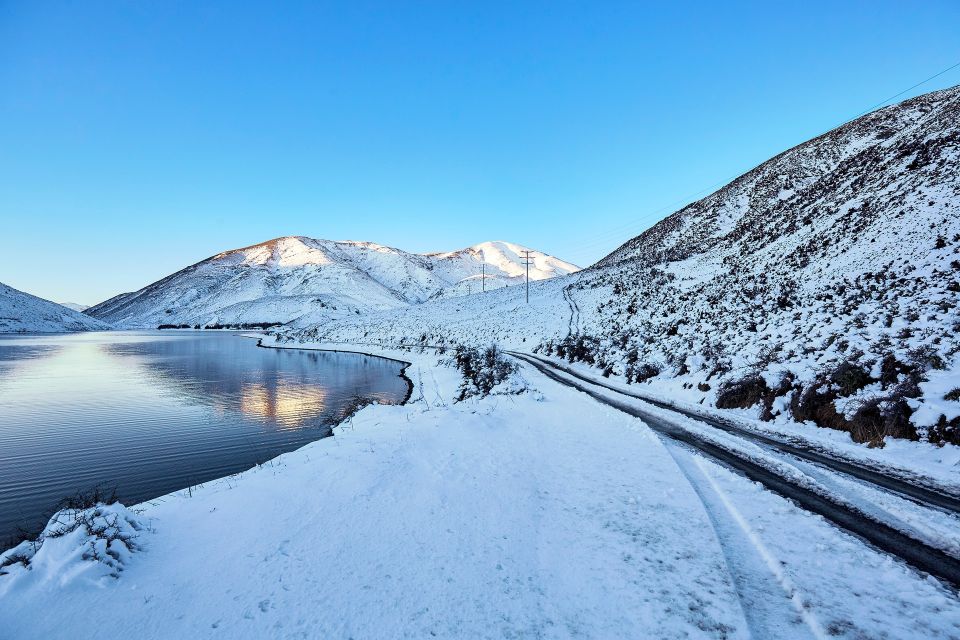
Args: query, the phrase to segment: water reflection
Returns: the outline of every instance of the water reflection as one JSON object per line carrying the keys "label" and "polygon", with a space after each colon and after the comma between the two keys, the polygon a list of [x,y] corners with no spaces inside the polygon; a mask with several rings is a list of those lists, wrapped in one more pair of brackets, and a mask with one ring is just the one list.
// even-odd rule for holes
{"label": "water reflection", "polygon": [[254,341],[231,334],[180,332],[109,332],[38,337],[0,336],[0,538],[16,525],[35,526],[62,496],[100,484],[116,486],[124,499],[131,503],[243,469],[329,433],[329,428],[362,403],[402,401],[408,385],[399,375],[401,364],[360,355],[256,348]]}

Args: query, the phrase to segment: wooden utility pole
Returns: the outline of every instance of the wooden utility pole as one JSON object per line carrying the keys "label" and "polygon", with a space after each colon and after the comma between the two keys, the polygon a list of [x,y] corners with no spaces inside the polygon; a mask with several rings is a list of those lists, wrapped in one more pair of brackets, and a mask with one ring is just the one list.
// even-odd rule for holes
{"label": "wooden utility pole", "polygon": [[524,255],[524,263],[526,267],[526,303],[529,303],[529,268],[532,259],[530,255],[531,251],[529,250],[523,250],[522,252]]}

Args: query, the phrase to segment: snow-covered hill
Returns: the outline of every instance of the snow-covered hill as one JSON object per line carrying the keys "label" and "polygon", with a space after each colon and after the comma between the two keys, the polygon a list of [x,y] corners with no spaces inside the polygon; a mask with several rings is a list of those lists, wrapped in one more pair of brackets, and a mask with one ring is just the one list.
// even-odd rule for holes
{"label": "snow-covered hill", "polygon": [[645,380],[696,402],[751,409],[767,419],[809,421],[851,432],[856,440],[878,443],[887,435],[960,442],[960,86],[880,109],[774,157],[713,194],[674,213],[585,271],[532,286],[529,306],[517,289],[422,305],[401,314],[388,313],[326,323],[289,336],[294,339],[497,342],[586,362],[635,383]]}
{"label": "snow-covered hill", "polygon": [[89,305],[82,304],[70,302],[64,302],[59,304],[77,312],[82,312],[89,308]]}
{"label": "snow-covered hill", "polygon": [[[524,247],[506,242],[486,242],[456,252],[420,255],[368,242],[339,242],[295,236],[278,238],[261,244],[221,253],[173,274],[134,293],[123,294],[88,309],[85,313],[123,327],[155,327],[163,325],[203,326],[278,323],[302,324],[381,310],[404,308],[437,297],[460,295],[517,284],[525,278]],[[531,251],[530,280],[542,280],[578,270],[575,266],[539,252]]]}
{"label": "snow-covered hill", "polygon": [[20,333],[27,332],[50,333],[95,330],[106,330],[111,328],[107,323],[74,311],[64,306],[26,293],[0,283],[0,333]]}

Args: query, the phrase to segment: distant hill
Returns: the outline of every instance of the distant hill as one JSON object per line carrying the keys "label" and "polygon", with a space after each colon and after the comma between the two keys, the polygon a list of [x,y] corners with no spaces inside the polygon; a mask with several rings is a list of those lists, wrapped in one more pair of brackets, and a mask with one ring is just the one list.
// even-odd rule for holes
{"label": "distant hill", "polygon": [[[401,308],[433,298],[463,295],[517,284],[525,280],[526,268],[522,259],[523,246],[505,242],[487,242],[449,253],[415,254],[369,242],[340,242],[292,236],[218,254],[132,293],[119,295],[86,310],[87,314],[124,328],[170,325],[229,326],[292,322],[302,324],[379,310]],[[578,267],[537,251],[531,251],[530,279],[541,280],[577,271]]]}
{"label": "distant hill", "polygon": [[109,324],[99,320],[77,312],[62,305],[31,295],[0,283],[0,333],[42,332],[46,333],[99,330],[106,330],[112,328]]}

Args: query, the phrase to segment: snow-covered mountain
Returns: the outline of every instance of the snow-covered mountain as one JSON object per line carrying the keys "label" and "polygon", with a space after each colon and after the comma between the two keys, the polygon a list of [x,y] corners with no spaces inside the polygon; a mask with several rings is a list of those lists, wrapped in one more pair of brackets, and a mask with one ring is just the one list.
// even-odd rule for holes
{"label": "snow-covered mountain", "polygon": [[[181,270],[134,293],[122,294],[88,309],[85,313],[125,328],[170,325],[204,326],[279,323],[306,323],[380,310],[403,308],[433,298],[465,294],[517,284],[525,279],[524,247],[506,242],[486,242],[451,253],[415,254],[369,242],[319,240],[300,236],[290,236],[222,253]],[[530,279],[541,280],[576,271],[578,267],[531,249]]]}
{"label": "snow-covered mountain", "polygon": [[420,306],[404,313],[330,322],[293,336],[302,339],[355,340],[366,335],[407,341],[488,343],[492,341],[584,361],[634,382],[650,379],[664,389],[722,407],[752,407],[767,419],[791,418],[850,431],[857,440],[880,442],[886,434],[960,442],[960,204],[960,86],[880,109],[776,156],[711,195],[676,212],[586,270],[531,287],[531,304],[525,306],[521,292],[508,290]]}
{"label": "snow-covered mountain", "polygon": [[80,304],[72,302],[62,302],[61,305],[78,312],[82,312],[89,308],[89,305]]}
{"label": "snow-covered mountain", "polygon": [[16,333],[29,332],[48,333],[95,330],[107,330],[111,328],[107,323],[77,312],[59,304],[31,295],[0,283],[0,333]]}

